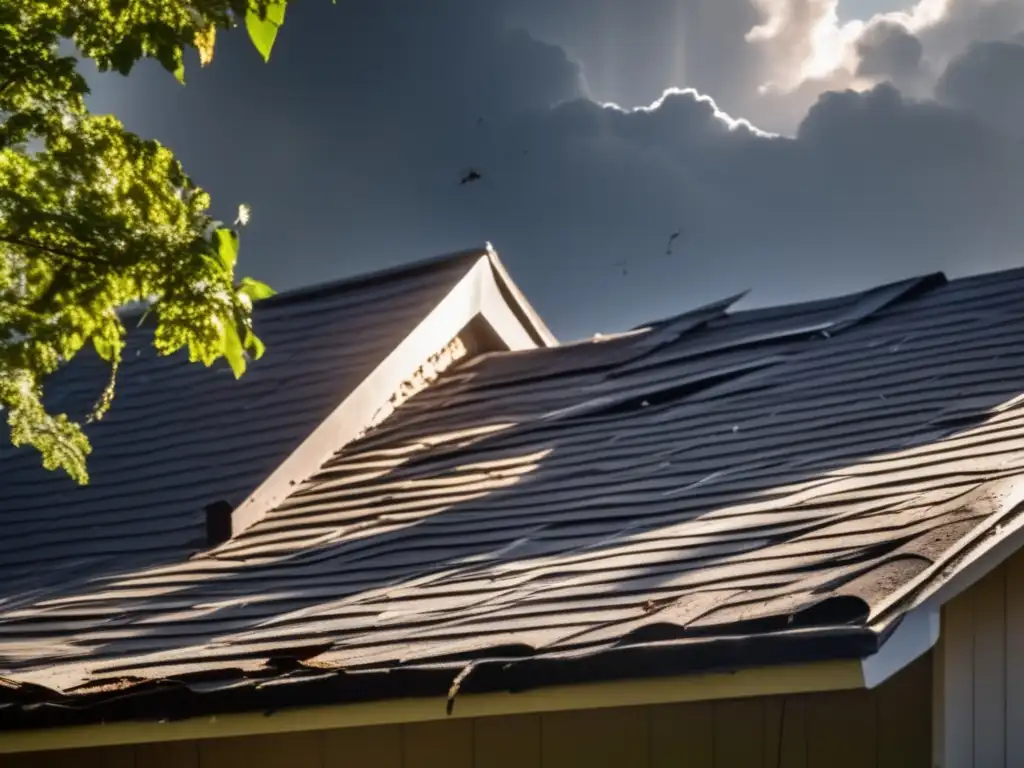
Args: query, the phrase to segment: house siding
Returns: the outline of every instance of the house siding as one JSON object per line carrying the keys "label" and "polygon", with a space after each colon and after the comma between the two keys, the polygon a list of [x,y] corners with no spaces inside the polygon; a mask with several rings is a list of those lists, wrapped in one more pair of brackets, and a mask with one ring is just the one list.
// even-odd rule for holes
{"label": "house siding", "polygon": [[979,582],[947,604],[943,610],[940,641],[935,653],[935,688],[934,725],[936,766],[943,768],[1015,768],[1024,765],[1024,552],[1019,552]]}
{"label": "house siding", "polygon": [[850,691],[679,704],[509,716],[237,738],[0,756],[3,768],[401,768],[718,768],[928,768],[931,764],[931,659],[923,658],[874,691]]}

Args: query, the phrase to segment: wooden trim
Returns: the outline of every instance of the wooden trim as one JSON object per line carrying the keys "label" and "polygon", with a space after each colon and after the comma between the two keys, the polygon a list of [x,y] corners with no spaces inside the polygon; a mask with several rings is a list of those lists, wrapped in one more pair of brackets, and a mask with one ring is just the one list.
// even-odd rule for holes
{"label": "wooden trim", "polygon": [[938,642],[940,631],[940,617],[938,608],[922,606],[903,616],[898,626],[885,641],[878,652],[864,659],[862,663],[866,687],[873,688],[884,682],[930,650]]}
{"label": "wooden trim", "polygon": [[979,583],[970,596],[972,616],[973,644],[973,699],[974,765],[980,768],[987,766],[1006,766],[1006,654],[1005,639],[1006,615],[1005,592],[1005,568],[998,568]]}
{"label": "wooden trim", "polygon": [[1013,765],[1024,756],[1024,693],[1024,555],[1018,554],[1005,564],[1005,605],[1006,617],[1005,636],[1006,660],[1005,680],[1006,688],[1005,715],[1007,727],[1006,734],[1006,749],[1007,765]]}
{"label": "wooden trim", "polygon": [[945,666],[945,640],[935,647],[932,660],[932,761],[934,768],[945,768],[945,743],[946,739],[945,718],[946,706],[945,687],[946,683]]}
{"label": "wooden trim", "polygon": [[533,336],[509,306],[491,269],[484,269],[481,273],[479,308],[478,314],[489,324],[508,350],[521,350],[537,348],[537,344]]}
{"label": "wooden trim", "polygon": [[526,326],[533,331],[540,344],[547,347],[557,346],[558,342],[539,315],[533,308],[510,276],[492,245],[488,242],[485,247],[490,263],[502,290],[515,305],[526,320]]}
{"label": "wooden trim", "polygon": [[242,713],[169,722],[128,722],[0,733],[0,754],[74,748],[162,742],[266,734],[507,715],[714,700],[864,688],[864,681],[859,661],[844,661],[747,669],[734,672],[542,688],[518,693],[468,694],[458,697],[451,715],[447,714],[445,697],[403,699],[349,705],[285,710],[273,713]]}
{"label": "wooden trim", "polygon": [[969,768],[974,765],[974,727],[975,719],[974,696],[974,640],[973,607],[970,600],[958,600],[947,605],[943,610],[943,666],[942,675],[943,685],[940,710],[943,765],[949,768]]}

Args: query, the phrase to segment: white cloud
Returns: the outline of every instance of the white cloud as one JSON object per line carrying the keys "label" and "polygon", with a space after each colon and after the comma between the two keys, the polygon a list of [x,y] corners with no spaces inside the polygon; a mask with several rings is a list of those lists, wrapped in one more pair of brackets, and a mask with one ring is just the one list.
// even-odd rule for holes
{"label": "white cloud", "polygon": [[769,64],[764,69],[767,87],[761,89],[759,101],[751,101],[745,114],[779,130],[792,130],[812,99],[825,91],[846,88],[864,90],[884,81],[893,82],[906,93],[919,97],[932,96],[938,75],[973,43],[1009,39],[1024,30],[1024,3],[1019,0],[921,0],[909,10],[876,15],[873,19],[838,22],[837,0],[751,0],[766,13],[764,23],[748,31],[750,44],[764,46]]}
{"label": "white cloud", "polygon": [[741,130],[767,139],[777,135],[760,129],[745,118],[736,118],[721,110],[711,96],[699,93],[696,89],[671,87],[665,90],[661,96],[649,105],[633,107],[624,107],[613,102],[603,102],[601,106],[624,114],[649,113],[657,113],[667,100],[679,97],[687,99],[702,107],[709,108],[711,116],[722,124],[730,131]]}

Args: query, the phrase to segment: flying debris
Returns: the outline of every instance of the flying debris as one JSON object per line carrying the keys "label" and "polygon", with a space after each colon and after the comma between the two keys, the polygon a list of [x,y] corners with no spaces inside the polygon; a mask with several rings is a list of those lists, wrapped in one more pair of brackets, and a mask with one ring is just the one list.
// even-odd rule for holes
{"label": "flying debris", "polygon": [[464,185],[470,183],[480,180],[482,177],[480,173],[475,169],[471,169],[463,176],[460,182],[460,185]]}
{"label": "flying debris", "polygon": [[674,241],[680,237],[682,233],[681,229],[674,231],[669,237],[666,248],[666,255],[671,255],[673,252],[673,247]]}

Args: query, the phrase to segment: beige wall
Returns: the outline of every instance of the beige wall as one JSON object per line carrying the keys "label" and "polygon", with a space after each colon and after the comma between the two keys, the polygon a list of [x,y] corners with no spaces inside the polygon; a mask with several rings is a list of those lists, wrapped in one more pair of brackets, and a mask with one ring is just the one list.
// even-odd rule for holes
{"label": "beige wall", "polygon": [[931,659],[922,659],[874,692],[858,691],[687,704],[554,713],[268,736],[0,757],[2,768],[571,768],[780,768],[807,768],[930,768],[931,722]]}
{"label": "beige wall", "polygon": [[935,743],[936,765],[942,768],[1016,768],[1024,766],[1024,552],[1018,552],[1004,564],[946,606],[943,611],[940,641],[935,653]]}

